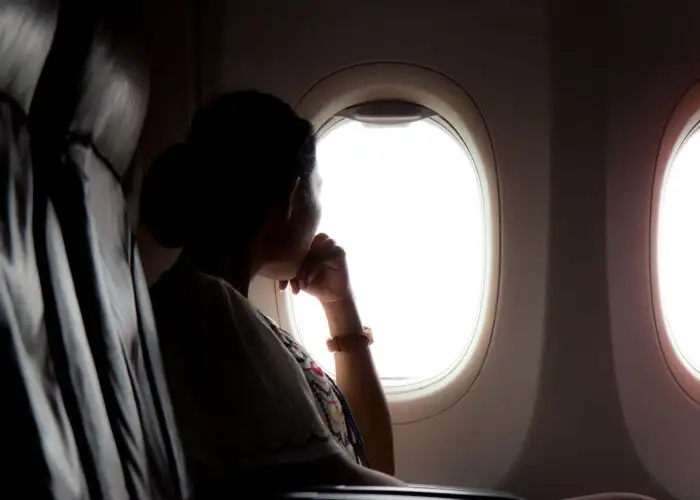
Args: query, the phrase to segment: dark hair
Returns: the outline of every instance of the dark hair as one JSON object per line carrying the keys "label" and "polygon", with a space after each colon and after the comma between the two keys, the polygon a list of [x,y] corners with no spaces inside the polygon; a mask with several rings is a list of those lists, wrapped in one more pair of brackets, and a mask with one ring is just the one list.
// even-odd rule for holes
{"label": "dark hair", "polygon": [[249,238],[259,226],[271,205],[283,201],[281,197],[297,177],[307,180],[315,165],[315,138],[311,124],[297,115],[288,104],[271,95],[254,91],[237,91],[221,95],[196,113],[185,141],[171,146],[160,154],[146,176],[141,197],[141,218],[158,243],[171,248],[182,247],[194,238],[205,238],[215,244],[227,244],[230,238]]}

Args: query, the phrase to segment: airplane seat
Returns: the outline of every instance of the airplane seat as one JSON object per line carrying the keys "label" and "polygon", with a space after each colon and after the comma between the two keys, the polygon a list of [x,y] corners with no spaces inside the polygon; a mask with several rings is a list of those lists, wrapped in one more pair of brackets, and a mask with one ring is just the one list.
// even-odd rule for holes
{"label": "airplane seat", "polygon": [[633,493],[600,493],[598,494],[594,494],[582,496],[572,497],[563,500],[655,500],[654,498],[647,496],[639,494]]}
{"label": "airplane seat", "polygon": [[147,72],[136,47],[135,3],[70,0],[4,0],[0,8],[0,161],[3,197],[0,206],[0,326],[3,342],[0,351],[4,409],[1,426],[4,437],[3,487],[24,497],[68,499],[100,498],[111,499],[183,498],[188,496],[183,464],[161,367],[146,287],[128,225],[120,183],[132,156],[145,108]]}
{"label": "airplane seat", "polygon": [[[66,166],[71,168],[80,183],[83,203],[68,214],[85,258],[76,255],[73,265],[74,273],[87,277],[78,293],[85,310],[101,312],[90,316],[89,324],[99,336],[99,344],[107,354],[101,361],[106,368],[112,368],[111,376],[105,376],[103,385],[110,385],[114,405],[121,411],[122,422],[115,422],[125,449],[131,449],[135,443],[145,445],[142,453],[149,461],[141,465],[141,479],[148,478],[166,498],[187,497],[186,473],[163,372],[148,290],[135,241],[129,225],[123,185],[132,167],[132,161],[147,109],[150,72],[141,1],[136,0],[103,1],[101,16],[86,64],[80,98],[70,127]],[[122,372],[114,370],[115,362]],[[128,429],[124,424],[127,419],[130,423]]]}
{"label": "airplane seat", "polygon": [[[57,18],[57,7],[54,2],[4,1],[0,7],[0,167],[1,192],[0,215],[0,329],[2,343],[0,350],[0,369],[3,391],[2,441],[5,458],[3,468],[4,486],[10,489],[19,488],[26,496],[40,498],[50,490],[63,497],[65,492],[76,491],[79,472],[76,465],[75,440],[66,422],[67,416],[60,388],[56,382],[48,353],[43,301],[38,269],[35,260],[33,225],[34,188],[28,126],[28,114],[41,72],[53,40]],[[20,478],[45,478],[41,481],[28,481]]]}
{"label": "airplane seat", "polygon": [[[522,498],[506,493],[490,490],[415,485],[408,487],[336,487],[318,488],[301,492],[289,493],[283,498],[301,500],[399,500],[405,499],[420,500],[522,500]],[[601,493],[584,496],[570,497],[563,500],[656,500],[647,496],[631,493]]]}

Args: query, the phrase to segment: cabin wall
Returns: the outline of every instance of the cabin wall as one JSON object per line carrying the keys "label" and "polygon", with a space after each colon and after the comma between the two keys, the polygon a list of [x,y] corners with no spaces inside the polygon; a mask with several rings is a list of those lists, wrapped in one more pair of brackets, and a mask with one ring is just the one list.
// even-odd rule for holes
{"label": "cabin wall", "polygon": [[[212,0],[195,8],[185,0],[169,3],[172,15],[161,18],[163,34],[153,73],[151,109],[144,133],[142,156],[146,165],[159,148],[180,137],[198,100],[229,89],[251,87],[272,92],[294,104],[318,80],[340,68],[364,62],[397,61],[422,65],[446,74],[463,86],[479,106],[493,139],[501,188],[502,270],[496,323],[485,364],[473,387],[458,404],[431,419],[395,427],[398,476],[406,481],[506,489],[533,499],[551,499],[610,490],[644,493],[663,500],[696,498],[700,487],[700,449],[689,437],[700,432],[698,407],[682,394],[660,359],[653,325],[645,320],[644,275],[649,266],[644,234],[655,154],[667,116],[686,86],[700,74],[700,44],[691,44],[700,9],[688,1],[668,0],[662,13],[632,0],[555,2],[546,0],[454,1],[359,0],[344,2],[259,0],[255,2]],[[176,256],[159,248],[141,231],[139,241],[147,273],[153,280]],[[200,21],[201,45],[196,44],[196,23]]]}
{"label": "cabin wall", "polygon": [[551,186],[549,250],[545,337],[535,417],[519,461],[509,474],[507,483],[512,490],[530,494],[537,498],[551,498],[604,491],[627,491],[652,495],[658,498],[670,498],[642,466],[630,438],[621,409],[612,350],[606,252],[606,158],[609,55],[616,41],[614,12],[608,0],[587,2],[551,2],[549,12],[551,101]]}
{"label": "cabin wall", "polygon": [[[683,93],[700,78],[700,3],[676,0],[659,4],[618,0],[615,13],[616,22],[615,45],[611,55],[606,135],[607,245],[612,336],[617,383],[626,424],[643,465],[675,498],[696,499],[700,491],[700,449],[697,438],[700,434],[700,406],[687,395],[672,375],[659,345],[652,310],[650,254],[650,211],[656,158],[666,123]],[[698,214],[689,214],[690,220],[696,220]],[[689,226],[688,231],[697,231],[697,227]]]}

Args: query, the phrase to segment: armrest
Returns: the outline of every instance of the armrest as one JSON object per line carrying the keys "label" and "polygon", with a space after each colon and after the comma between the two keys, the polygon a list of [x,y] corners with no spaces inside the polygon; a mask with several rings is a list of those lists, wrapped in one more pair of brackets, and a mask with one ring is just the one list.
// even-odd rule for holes
{"label": "armrest", "polygon": [[510,494],[491,490],[447,488],[421,485],[405,487],[376,487],[342,486],[309,488],[302,491],[287,493],[281,498],[303,500],[311,499],[318,500],[524,500]]}

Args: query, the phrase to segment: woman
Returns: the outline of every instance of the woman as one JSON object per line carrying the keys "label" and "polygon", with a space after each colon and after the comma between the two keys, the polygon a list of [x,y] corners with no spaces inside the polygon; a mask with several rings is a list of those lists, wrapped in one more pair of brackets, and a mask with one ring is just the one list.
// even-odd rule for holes
{"label": "woman", "polygon": [[[272,96],[251,91],[225,93],[196,114],[185,142],[166,150],[148,173],[142,196],[142,219],[156,240],[166,246],[184,248],[177,262],[152,288],[152,299],[176,417],[197,492],[206,495],[248,486],[288,489],[320,484],[401,485],[394,477],[393,445],[388,409],[370,354],[371,332],[363,327],[352,294],[343,250],[327,235],[315,235],[320,218],[319,193],[322,184],[315,167],[315,139],[310,123],[299,118],[287,104]],[[250,281],[257,273],[279,281],[281,288],[310,293],[321,301],[331,330],[330,348],[335,351],[337,385],[317,366],[303,348],[290,336],[257,311],[247,298]]]}

